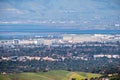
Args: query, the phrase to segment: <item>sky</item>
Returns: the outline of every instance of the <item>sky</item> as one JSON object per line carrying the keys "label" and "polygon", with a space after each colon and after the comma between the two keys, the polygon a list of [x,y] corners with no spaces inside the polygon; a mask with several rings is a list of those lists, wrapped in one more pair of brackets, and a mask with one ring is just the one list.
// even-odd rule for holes
{"label": "sky", "polygon": [[0,27],[2,27],[6,25],[39,25],[39,27],[44,27],[40,25],[49,26],[52,28],[72,29],[83,29],[88,30],[88,29],[109,30],[120,30],[120,0],[0,0]]}

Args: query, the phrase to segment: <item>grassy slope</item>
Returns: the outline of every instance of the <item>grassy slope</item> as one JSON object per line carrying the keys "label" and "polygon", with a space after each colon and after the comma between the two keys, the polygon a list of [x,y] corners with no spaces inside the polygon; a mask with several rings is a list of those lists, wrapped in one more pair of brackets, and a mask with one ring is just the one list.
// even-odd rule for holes
{"label": "grassy slope", "polygon": [[14,74],[4,75],[0,75],[0,80],[71,80],[71,78],[76,78],[76,80],[79,80],[92,77],[96,77],[101,76],[99,74],[95,74],[82,72],[72,72],[61,70],[55,70],[53,71],[46,72],[32,73],[24,73]]}

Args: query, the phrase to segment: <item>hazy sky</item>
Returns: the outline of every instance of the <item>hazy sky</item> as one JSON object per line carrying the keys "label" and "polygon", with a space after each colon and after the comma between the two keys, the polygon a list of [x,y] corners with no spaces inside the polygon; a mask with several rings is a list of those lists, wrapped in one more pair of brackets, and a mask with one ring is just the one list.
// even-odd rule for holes
{"label": "hazy sky", "polygon": [[120,25],[120,0],[0,0],[0,24],[8,24],[6,25],[13,24],[33,24],[42,25],[46,25],[63,26],[61,27],[67,26],[67,28],[71,28],[72,25],[72,28],[79,28],[90,29],[88,28],[95,29],[119,29]]}

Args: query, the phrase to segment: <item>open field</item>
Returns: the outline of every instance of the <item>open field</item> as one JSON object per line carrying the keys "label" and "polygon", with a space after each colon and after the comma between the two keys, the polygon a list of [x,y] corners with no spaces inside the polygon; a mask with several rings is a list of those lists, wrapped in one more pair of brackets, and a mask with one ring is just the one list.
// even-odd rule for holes
{"label": "open field", "polygon": [[76,80],[81,80],[82,79],[94,77],[98,77],[102,75],[98,74],[96,74],[81,72],[72,72],[61,70],[53,70],[55,71],[41,72],[36,73],[30,72],[23,73],[11,74],[6,74],[2,75],[4,74],[0,75],[0,80],[71,80],[72,78],[76,78]]}

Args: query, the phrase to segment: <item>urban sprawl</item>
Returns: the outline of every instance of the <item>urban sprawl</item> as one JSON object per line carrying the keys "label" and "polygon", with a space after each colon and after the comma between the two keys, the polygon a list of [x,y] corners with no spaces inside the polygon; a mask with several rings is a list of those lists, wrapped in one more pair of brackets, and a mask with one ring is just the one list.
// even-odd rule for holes
{"label": "urban sprawl", "polygon": [[[119,69],[120,61],[119,63],[120,57],[120,35],[118,34],[64,34],[60,36],[47,35],[49,36],[36,36],[33,38],[27,38],[21,39],[21,38],[5,40],[0,40],[0,61],[1,67],[0,71],[3,72],[7,72],[11,71],[15,72],[26,71],[36,71],[36,70],[40,71],[44,70],[65,69],[76,70],[93,72],[94,71],[98,73],[106,73],[107,70],[110,66],[110,64],[112,68]],[[15,62],[19,62],[17,66],[15,63]],[[11,63],[11,65],[7,66],[5,65],[8,64]],[[34,61],[38,61],[36,63],[36,65]]]}

